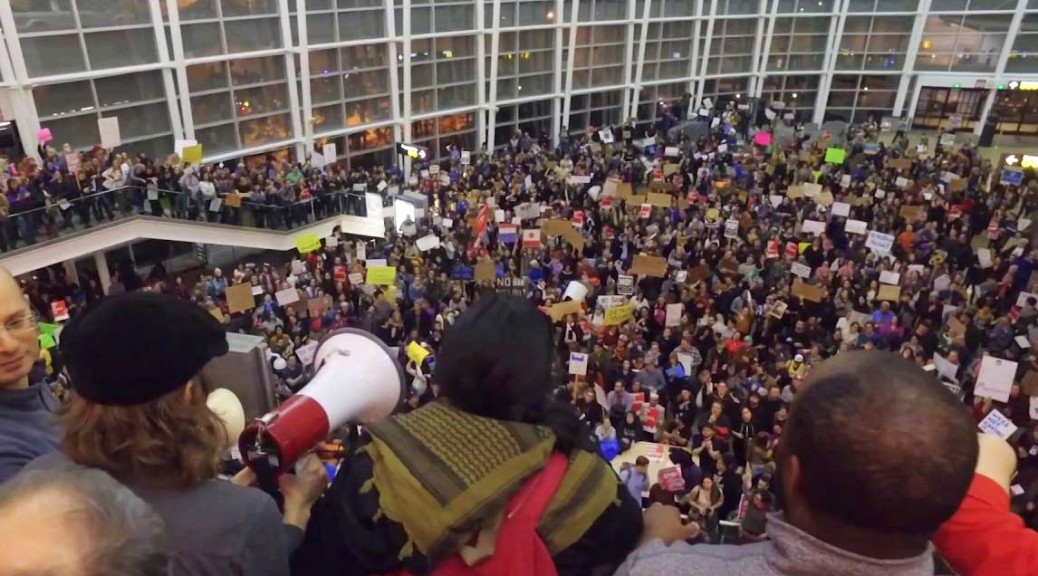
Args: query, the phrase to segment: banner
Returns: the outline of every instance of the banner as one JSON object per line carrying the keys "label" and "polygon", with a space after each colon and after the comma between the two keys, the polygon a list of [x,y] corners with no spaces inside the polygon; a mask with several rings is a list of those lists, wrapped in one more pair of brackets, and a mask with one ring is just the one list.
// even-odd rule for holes
{"label": "banner", "polygon": [[604,324],[607,326],[619,325],[633,318],[634,310],[634,304],[626,304],[624,305],[615,307],[605,310],[604,319]]}

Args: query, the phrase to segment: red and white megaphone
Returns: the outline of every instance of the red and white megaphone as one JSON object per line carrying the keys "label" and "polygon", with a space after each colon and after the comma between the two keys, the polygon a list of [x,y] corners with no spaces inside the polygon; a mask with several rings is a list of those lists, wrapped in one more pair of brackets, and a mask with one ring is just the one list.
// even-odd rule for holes
{"label": "red and white megaphone", "polygon": [[260,476],[288,472],[295,462],[328,436],[330,432],[347,423],[368,424],[378,422],[391,414],[403,397],[405,385],[402,369],[391,351],[376,336],[361,330],[347,328],[332,332],[319,345],[314,356],[315,375],[309,384],[274,410],[246,427],[239,438],[239,447],[243,460]]}

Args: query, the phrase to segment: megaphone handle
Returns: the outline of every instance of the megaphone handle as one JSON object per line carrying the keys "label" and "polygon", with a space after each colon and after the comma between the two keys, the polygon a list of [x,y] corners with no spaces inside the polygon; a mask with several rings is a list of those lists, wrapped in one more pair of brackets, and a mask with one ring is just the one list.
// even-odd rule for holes
{"label": "megaphone handle", "polygon": [[284,505],[284,501],[283,496],[280,492],[278,479],[279,475],[279,471],[271,466],[269,462],[263,458],[259,458],[251,463],[254,472],[255,472],[259,488],[271,496],[277,505],[279,510],[283,511]]}

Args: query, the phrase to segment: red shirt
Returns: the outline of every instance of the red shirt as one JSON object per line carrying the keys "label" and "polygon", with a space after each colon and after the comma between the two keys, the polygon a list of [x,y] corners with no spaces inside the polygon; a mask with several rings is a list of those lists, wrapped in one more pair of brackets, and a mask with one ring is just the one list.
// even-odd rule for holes
{"label": "red shirt", "polygon": [[1038,574],[1038,533],[1025,527],[1021,518],[1010,512],[1008,495],[998,483],[984,476],[976,474],[957,513],[941,526],[933,541],[938,550],[956,572],[963,576],[1021,576]]}

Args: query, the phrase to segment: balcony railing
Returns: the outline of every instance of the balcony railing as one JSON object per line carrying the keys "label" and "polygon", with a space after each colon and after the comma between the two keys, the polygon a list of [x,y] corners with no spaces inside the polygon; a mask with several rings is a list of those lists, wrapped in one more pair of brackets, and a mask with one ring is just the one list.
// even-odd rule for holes
{"label": "balcony railing", "polygon": [[208,199],[182,192],[131,187],[124,187],[85,195],[72,199],[47,199],[44,207],[15,211],[7,217],[0,217],[0,253],[32,245],[38,242],[57,238],[103,224],[141,215],[158,216],[186,221],[219,223],[257,229],[290,231],[320,220],[338,215],[367,216],[364,194],[342,190],[322,192],[306,200],[289,203],[277,199],[257,203],[246,196],[239,196],[240,206],[229,206],[227,193]]}

